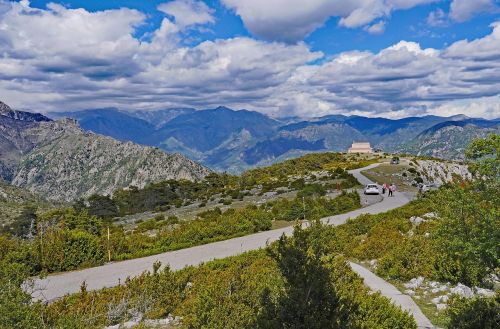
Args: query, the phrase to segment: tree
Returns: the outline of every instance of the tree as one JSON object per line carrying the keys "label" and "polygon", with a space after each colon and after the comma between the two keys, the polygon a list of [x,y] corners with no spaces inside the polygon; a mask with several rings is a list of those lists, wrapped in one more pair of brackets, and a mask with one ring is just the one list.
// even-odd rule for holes
{"label": "tree", "polygon": [[44,327],[39,308],[41,304],[32,304],[30,294],[23,290],[22,285],[28,279],[29,273],[28,269],[24,265],[0,261],[0,328],[11,328],[15,329],[34,328],[42,328]]}
{"label": "tree", "polygon": [[500,265],[500,260],[498,244],[500,240],[500,218],[499,167],[498,153],[500,149],[500,135],[491,134],[487,138],[474,140],[467,149],[466,154],[468,158],[475,161],[469,166],[478,179],[473,182],[466,182],[459,186],[454,185],[443,189],[431,199],[439,216],[439,220],[433,237],[439,251],[436,260],[436,268],[439,276],[443,279],[473,285],[479,285],[483,279],[487,275]]}
{"label": "tree", "polygon": [[304,231],[299,225],[294,230],[293,237],[289,238],[283,235],[275,247],[269,249],[269,254],[277,263],[278,267],[286,281],[284,292],[274,304],[268,290],[264,291],[261,300],[263,308],[258,320],[258,327],[263,328],[319,328],[344,328],[349,315],[341,305],[340,298],[337,294],[336,288],[332,282],[329,269],[323,264],[324,250],[320,242],[321,226],[318,222],[311,228]]}
{"label": "tree", "polygon": [[474,174],[494,180],[498,185],[500,178],[500,161],[499,157],[500,149],[500,134],[490,134],[487,138],[481,139],[476,139],[467,147],[465,154],[467,158],[474,162],[469,167]]}
{"label": "tree", "polygon": [[35,207],[29,205],[24,207],[18,217],[14,221],[11,225],[7,226],[4,230],[14,235],[22,237],[33,237],[36,233],[36,224],[37,216]]}
{"label": "tree", "polygon": [[88,198],[89,206],[88,208],[89,214],[99,217],[108,219],[119,215],[117,207],[114,201],[108,196],[103,196],[95,194]]}

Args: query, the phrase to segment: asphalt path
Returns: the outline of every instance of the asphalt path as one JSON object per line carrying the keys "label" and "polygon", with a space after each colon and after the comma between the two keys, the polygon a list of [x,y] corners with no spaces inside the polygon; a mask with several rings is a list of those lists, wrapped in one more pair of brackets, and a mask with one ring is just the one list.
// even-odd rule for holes
{"label": "asphalt path", "polygon": [[[43,279],[34,279],[34,289],[32,295],[35,300],[51,301],[65,295],[78,292],[83,281],[85,281],[88,290],[95,290],[107,287],[112,287],[124,282],[127,277],[136,277],[145,271],[152,270],[154,262],[159,261],[163,264],[168,264],[172,270],[178,270],[188,266],[198,265],[208,261],[237,255],[249,251],[265,247],[270,243],[279,239],[282,234],[289,236],[293,233],[293,227],[286,227],[222,241],[164,253],[146,257],[110,263],[97,267],[51,275]],[[419,328],[433,328],[432,324],[423,314],[411,297],[404,295],[393,286],[366,269],[357,264],[351,263],[353,270],[364,279],[365,284],[374,291],[380,291],[382,295],[389,298],[397,305],[408,311],[415,317]],[[354,218],[362,214],[376,214],[400,207],[409,202],[408,196],[397,191],[393,197],[384,196],[381,201],[347,213],[323,218],[322,223],[329,225],[342,225],[350,218]],[[379,164],[373,164],[366,167],[349,171],[363,185],[374,183],[360,173],[362,171],[376,167]]]}

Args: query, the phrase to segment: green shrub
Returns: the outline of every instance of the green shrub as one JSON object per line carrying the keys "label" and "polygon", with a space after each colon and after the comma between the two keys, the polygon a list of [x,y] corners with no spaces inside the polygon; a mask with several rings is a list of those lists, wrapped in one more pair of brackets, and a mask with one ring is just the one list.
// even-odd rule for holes
{"label": "green shrub", "polygon": [[496,296],[488,298],[484,297],[476,297],[471,299],[455,296],[450,299],[448,308],[446,312],[450,319],[448,324],[449,328],[460,329],[494,329],[500,327],[500,293],[497,292]]}
{"label": "green shrub", "polygon": [[377,274],[390,278],[402,280],[409,280],[412,278],[420,276],[429,277],[434,277],[433,260],[435,256],[435,250],[428,239],[422,236],[413,236],[415,237],[406,238],[398,243],[392,248],[382,255],[377,264]]}
{"label": "green shrub", "polygon": [[29,269],[25,266],[21,264],[0,261],[0,328],[22,329],[27,328],[44,328],[44,322],[41,313],[42,305],[38,303],[32,304],[31,295],[21,288],[22,284],[28,279],[29,273]]}
{"label": "green shrub", "polygon": [[104,251],[101,245],[99,238],[85,231],[77,230],[72,230],[67,232],[64,248],[64,261],[61,268],[63,270],[69,270],[81,267],[86,267],[98,265],[102,263],[104,258]]}

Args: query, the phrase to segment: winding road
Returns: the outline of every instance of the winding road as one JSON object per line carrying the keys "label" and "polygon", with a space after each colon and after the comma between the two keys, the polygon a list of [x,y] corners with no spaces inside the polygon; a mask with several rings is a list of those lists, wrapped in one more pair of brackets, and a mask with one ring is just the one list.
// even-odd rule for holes
{"label": "winding road", "polygon": [[[135,277],[147,270],[151,270],[154,262],[159,261],[163,264],[168,264],[172,270],[178,270],[191,265],[195,265],[212,260],[240,254],[249,251],[265,247],[269,243],[275,241],[283,234],[291,235],[294,227],[286,227],[227,240],[160,254],[131,260],[111,263],[97,267],[51,275],[43,279],[35,279],[33,298],[37,300],[50,301],[72,293],[79,292],[82,281],[86,282],[88,290],[96,290],[101,288],[115,286],[124,281],[128,277]],[[364,279],[365,284],[373,291],[380,291],[382,295],[391,299],[393,303],[410,312],[414,317],[419,328],[435,328],[412,299],[412,298],[399,292],[395,287],[377,276],[365,268],[355,263],[351,263],[352,269]],[[350,218],[354,218],[362,214],[376,214],[400,207],[410,201],[403,193],[396,192],[394,197],[383,197],[381,201],[359,209],[343,214],[323,218],[322,222],[329,225],[342,225]],[[361,171],[377,167],[377,163],[366,167],[349,171],[361,184],[365,185],[373,182],[361,174]]]}

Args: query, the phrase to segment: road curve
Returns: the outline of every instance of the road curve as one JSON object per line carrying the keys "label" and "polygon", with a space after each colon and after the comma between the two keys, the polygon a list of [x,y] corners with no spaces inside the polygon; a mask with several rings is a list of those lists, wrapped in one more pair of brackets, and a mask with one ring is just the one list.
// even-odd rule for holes
{"label": "road curve", "polygon": [[[196,265],[212,260],[237,255],[249,251],[265,247],[269,243],[275,241],[283,234],[290,236],[293,231],[293,227],[286,227],[222,241],[141,258],[106,264],[102,266],[75,271],[51,275],[43,279],[35,279],[33,298],[37,300],[50,301],[79,291],[81,283],[85,280],[88,290],[94,290],[117,285],[128,277],[135,277],[148,270],[152,270],[152,266],[155,261],[159,261],[163,264],[168,264],[172,270],[182,269],[187,266]],[[357,264],[351,264],[354,270],[364,279],[367,286],[374,290],[379,290],[385,296],[391,299],[395,304],[400,306],[412,313],[420,328],[432,328],[431,324],[411,298],[400,293],[396,288],[375,275],[366,269],[361,270]],[[322,222],[329,225],[340,225],[344,223],[350,218],[354,218],[362,214],[374,214],[400,207],[410,201],[403,193],[395,193],[394,197],[384,197],[382,201],[347,213],[323,218]],[[373,164],[366,167],[349,171],[363,185],[372,183],[369,179],[362,175],[360,171],[375,168],[379,164]]]}

